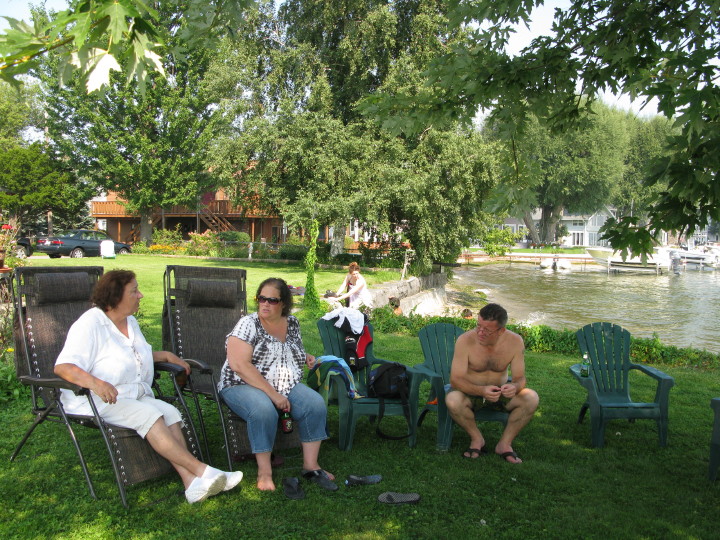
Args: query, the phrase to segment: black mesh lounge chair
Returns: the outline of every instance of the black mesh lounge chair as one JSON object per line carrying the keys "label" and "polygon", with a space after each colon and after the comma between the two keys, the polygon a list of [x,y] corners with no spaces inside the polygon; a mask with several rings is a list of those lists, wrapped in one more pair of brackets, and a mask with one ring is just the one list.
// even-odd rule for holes
{"label": "black mesh lounge chair", "polygon": [[[19,380],[31,388],[34,421],[12,454],[11,461],[15,459],[37,426],[47,420],[63,424],[67,429],[79,458],[91,496],[97,498],[83,454],[74,432],[73,425],[80,425],[97,429],[105,442],[115,475],[123,506],[128,507],[126,488],[142,481],[158,477],[174,470],[169,462],[156,453],[149,444],[134,431],[105,423],[99,416],[88,390],[57,377],[54,373],[55,361],[63,346],[70,326],[91,306],[90,295],[93,287],[103,273],[103,267],[24,267],[16,269],[13,283],[15,356],[16,370]],[[60,392],[63,388],[87,395],[94,414],[90,416],[67,414],[60,401]],[[178,402],[186,427],[185,433],[189,448],[200,460],[201,456],[196,436],[182,398]],[[177,366],[161,363],[155,365],[157,371],[169,371],[173,380],[177,374],[185,372]]]}
{"label": "black mesh lounge chair", "polygon": [[[197,395],[215,401],[223,430],[229,469],[232,470],[233,462],[251,451],[245,422],[222,403],[217,391],[217,378],[225,361],[225,340],[239,319],[247,313],[246,271],[242,269],[181,266],[166,266],[164,279],[165,297],[163,320],[163,346],[187,361],[193,367],[193,375],[185,390],[196,402],[200,429],[207,449],[208,443],[204,419]],[[275,448],[280,449],[300,446],[296,429],[290,436],[279,432],[276,438]]]}

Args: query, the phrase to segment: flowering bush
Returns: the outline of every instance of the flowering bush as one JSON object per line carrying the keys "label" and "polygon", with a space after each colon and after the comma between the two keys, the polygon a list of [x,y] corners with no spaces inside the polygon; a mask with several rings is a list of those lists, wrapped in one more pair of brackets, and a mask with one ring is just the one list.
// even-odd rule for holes
{"label": "flowering bush", "polygon": [[208,230],[201,234],[197,233],[189,233],[190,239],[186,247],[187,254],[197,256],[211,256],[215,257],[219,256],[220,250],[222,246],[218,234],[210,230]]}
{"label": "flowering bush", "polygon": [[18,230],[17,220],[13,218],[8,221],[8,222],[1,225],[0,228],[0,250],[3,250],[6,254],[10,253],[15,242]]}
{"label": "flowering bush", "polygon": [[164,244],[153,244],[149,249],[149,253],[154,254],[175,254],[179,255],[185,253],[185,248],[179,246]]}

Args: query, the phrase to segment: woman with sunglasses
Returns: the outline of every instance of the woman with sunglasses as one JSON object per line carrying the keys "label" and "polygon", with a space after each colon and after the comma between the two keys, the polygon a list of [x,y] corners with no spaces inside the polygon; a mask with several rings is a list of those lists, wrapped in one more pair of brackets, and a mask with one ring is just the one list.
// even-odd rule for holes
{"label": "woman with sunglasses", "polygon": [[271,455],[280,414],[286,411],[291,414],[300,437],[303,454],[303,477],[329,490],[338,490],[333,476],[317,464],[321,441],[327,439],[326,423],[327,411],[323,398],[301,382],[303,366],[313,367],[316,359],[304,351],[298,320],[290,314],[293,302],[290,290],[285,281],[279,278],[268,278],[259,285],[256,296],[258,311],[241,318],[226,339],[227,359],[221,371],[219,386],[221,397],[232,410],[246,421],[251,448],[256,457],[258,468],[257,487],[263,491],[272,491],[276,488],[272,478]]}

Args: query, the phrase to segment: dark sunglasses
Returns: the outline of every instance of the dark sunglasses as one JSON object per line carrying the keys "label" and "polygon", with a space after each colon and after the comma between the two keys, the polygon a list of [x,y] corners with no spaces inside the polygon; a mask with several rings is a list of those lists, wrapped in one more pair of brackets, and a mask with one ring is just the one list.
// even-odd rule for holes
{"label": "dark sunglasses", "polygon": [[258,295],[257,300],[258,304],[265,302],[266,302],[272,305],[277,305],[281,300],[280,298],[272,297],[266,297],[262,295]]}

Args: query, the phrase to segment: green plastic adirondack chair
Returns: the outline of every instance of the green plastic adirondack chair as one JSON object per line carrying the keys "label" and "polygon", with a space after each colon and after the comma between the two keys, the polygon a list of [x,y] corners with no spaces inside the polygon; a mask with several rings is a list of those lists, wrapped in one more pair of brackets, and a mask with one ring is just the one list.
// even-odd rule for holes
{"label": "green plastic adirondack chair", "polygon": [[[606,322],[588,324],[576,332],[576,336],[582,354],[588,352],[590,363],[590,373],[587,378],[580,375],[580,363],[570,367],[570,372],[587,391],[587,398],[579,413],[578,422],[580,424],[589,409],[591,418],[591,434],[592,446],[601,448],[604,444],[604,432],[607,422],[614,419],[652,419],[656,421],[658,430],[659,443],[662,447],[667,445],[669,392],[674,384],[674,379],[656,368],[649,366],[630,362],[630,333],[618,325]],[[652,403],[635,402],[631,398],[628,378],[629,370],[637,370],[657,380],[655,399]]]}
{"label": "green plastic adirondack chair", "polygon": [[[424,357],[424,363],[414,368],[420,372],[423,379],[429,380],[431,387],[430,395],[418,421],[418,427],[421,425],[427,413],[431,411],[438,413],[438,424],[436,448],[441,451],[446,451],[450,448],[452,440],[454,423],[445,404],[445,386],[450,383],[450,370],[454,353],[455,342],[460,335],[464,333],[463,329],[448,323],[435,323],[422,328],[418,334]],[[509,414],[505,412],[480,409],[475,413],[476,421],[496,421],[506,425]]]}
{"label": "green plastic adirondack chair", "polygon": [[[352,399],[348,396],[344,382],[339,375],[332,375],[333,379],[330,390],[336,397],[339,409],[339,449],[344,450],[351,450],[358,417],[363,416],[369,416],[372,422],[379,413],[379,399],[367,397]],[[343,358],[345,350],[345,332],[335,326],[333,321],[320,319],[317,324],[322,341],[324,350],[323,354]],[[408,443],[411,448],[416,447],[416,428],[420,377],[415,376],[414,367],[406,366],[409,380],[409,392],[410,424],[408,428]],[[374,357],[373,346],[371,341],[365,352],[369,366],[354,373],[354,382],[360,395],[367,396],[367,384],[370,371],[375,367],[388,361]],[[385,405],[384,416],[404,416],[403,406],[400,399],[385,399]],[[372,325],[368,325],[372,338],[373,334]]]}
{"label": "green plastic adirondack chair", "polygon": [[718,473],[718,469],[720,466],[720,398],[713,398],[711,401],[711,406],[714,412],[714,420],[710,451],[709,470],[708,476],[711,481],[715,481]]}

